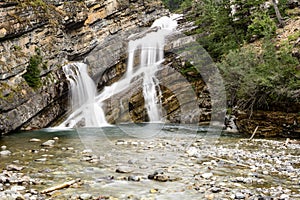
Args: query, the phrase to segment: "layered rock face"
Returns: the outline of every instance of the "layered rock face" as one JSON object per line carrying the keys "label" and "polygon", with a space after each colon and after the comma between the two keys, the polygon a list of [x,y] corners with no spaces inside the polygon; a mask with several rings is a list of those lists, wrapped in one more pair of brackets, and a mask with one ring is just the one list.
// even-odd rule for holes
{"label": "layered rock face", "polygon": [[[223,104],[218,106],[218,102],[212,102],[211,92],[218,87],[216,83],[220,79],[214,79],[214,75],[219,73],[209,69],[216,69],[213,65],[213,61],[204,49],[197,44],[193,36],[187,36],[178,32],[176,32],[166,38],[165,54],[165,58],[160,68],[155,75],[159,82],[159,87],[161,91],[159,97],[162,107],[162,116],[165,122],[189,124],[209,124],[212,118],[213,106],[215,111],[213,120],[221,122],[224,118],[225,99],[215,97],[214,100],[219,99]],[[100,91],[105,87],[123,78],[126,72],[127,52],[127,40],[121,40],[117,38],[120,36],[111,36],[102,45],[97,47],[86,57],[85,61],[91,69],[96,72],[94,78]],[[136,122],[142,122],[149,121],[149,117],[146,109],[143,94],[143,76],[133,78],[129,87],[120,93],[112,96],[105,101],[103,109],[106,114],[106,118],[109,123]],[[111,55],[109,60],[102,59],[104,55]],[[140,57],[137,53],[136,61],[138,66]],[[127,36],[133,32],[123,32]],[[198,56],[191,56],[196,53]],[[223,97],[226,95],[219,95]]]}
{"label": "layered rock face", "polygon": [[94,57],[91,73],[95,78],[99,78],[106,66],[118,65],[120,52],[126,50],[117,46],[112,46],[110,40],[114,38],[124,41],[123,32],[129,33],[131,29],[137,31],[138,27],[148,26],[157,18],[167,13],[163,8],[160,1],[131,0],[89,0],[85,1],[51,0],[44,1],[36,0],[32,1],[22,0],[20,1],[0,1],[0,95],[0,132],[4,134],[19,129],[46,127],[63,115],[67,110],[67,84],[61,67],[70,61],[81,61],[95,49],[107,47],[109,56],[116,55],[116,59],[110,60],[105,59],[105,54],[98,54]]}

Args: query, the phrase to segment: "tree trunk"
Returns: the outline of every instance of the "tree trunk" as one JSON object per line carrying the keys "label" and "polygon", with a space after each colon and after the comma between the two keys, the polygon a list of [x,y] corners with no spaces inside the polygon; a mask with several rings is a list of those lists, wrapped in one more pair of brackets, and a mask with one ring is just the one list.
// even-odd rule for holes
{"label": "tree trunk", "polygon": [[284,23],[282,19],[282,17],[277,4],[276,1],[277,0],[272,0],[272,1],[276,15],[277,18],[279,23],[279,27],[282,27],[280,28],[284,27]]}

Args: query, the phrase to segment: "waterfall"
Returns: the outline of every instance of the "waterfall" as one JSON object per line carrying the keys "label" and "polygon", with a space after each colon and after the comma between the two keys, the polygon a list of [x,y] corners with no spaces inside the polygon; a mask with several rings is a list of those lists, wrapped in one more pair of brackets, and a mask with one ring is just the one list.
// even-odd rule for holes
{"label": "waterfall", "polygon": [[[85,126],[104,126],[108,125],[105,118],[105,115],[101,106],[105,100],[123,91],[128,88],[133,78],[143,76],[143,83],[142,87],[145,105],[150,122],[162,122],[162,106],[159,97],[161,93],[158,80],[155,75],[160,68],[164,58],[165,37],[173,31],[174,31],[177,26],[177,22],[169,17],[162,17],[154,22],[151,27],[151,28],[142,33],[133,35],[129,37],[127,70],[123,78],[109,86],[106,86],[100,94],[96,94],[96,87],[92,79],[88,75],[86,65],[81,63],[76,63],[64,66],[64,71],[70,83],[72,103],[72,113],[65,122],[64,122],[59,126],[68,127],[72,127],[82,120],[85,120]],[[140,58],[137,63],[136,57]]]}
{"label": "waterfall", "polygon": [[100,104],[95,101],[96,93],[96,86],[94,82],[88,74],[86,64],[82,63],[73,63],[64,66],[63,70],[67,78],[70,83],[71,99],[71,110],[72,114],[59,126],[62,127],[73,127],[79,123],[84,123],[84,125],[88,127],[92,127],[107,126],[108,124],[106,121],[104,113]]}

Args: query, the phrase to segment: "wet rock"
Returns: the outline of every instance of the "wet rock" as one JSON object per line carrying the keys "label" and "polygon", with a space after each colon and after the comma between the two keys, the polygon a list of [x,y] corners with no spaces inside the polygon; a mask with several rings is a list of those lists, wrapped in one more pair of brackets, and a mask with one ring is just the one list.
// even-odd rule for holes
{"label": "wet rock", "polygon": [[197,157],[198,155],[198,149],[194,147],[190,147],[186,152],[187,153],[189,157]]}
{"label": "wet rock", "polygon": [[53,140],[58,141],[59,139],[59,137],[54,137]]}
{"label": "wet rock", "polygon": [[30,142],[41,142],[41,140],[36,138],[33,138],[28,141]]}
{"label": "wet rock", "polygon": [[26,189],[26,187],[17,185],[13,186],[11,188],[12,191],[25,191]]}
{"label": "wet rock", "polygon": [[35,159],[36,162],[43,162],[47,161],[47,158],[44,157],[44,158]]}
{"label": "wet rock", "polygon": [[7,146],[3,145],[2,147],[1,145],[1,150],[6,150],[7,148]]}
{"label": "wet rock", "polygon": [[55,143],[55,140],[49,140],[47,141],[43,143],[42,142],[42,146],[49,147],[53,147]]}
{"label": "wet rock", "polygon": [[164,174],[158,174],[154,176],[153,180],[155,180],[161,182],[165,182],[169,180],[170,178],[170,177]]}
{"label": "wet rock", "polygon": [[92,195],[91,194],[83,193],[85,194],[80,194],[79,198],[81,199],[79,200],[85,200],[92,199]]}
{"label": "wet rock", "polygon": [[11,155],[11,151],[7,150],[3,150],[1,151],[0,152],[0,156],[7,156]]}
{"label": "wet rock", "polygon": [[11,190],[7,190],[3,192],[0,192],[0,198],[4,200],[4,199],[8,199],[11,200],[9,199],[20,200],[25,200],[24,196],[20,193],[21,192]]}
{"label": "wet rock", "polygon": [[91,154],[92,152],[92,150],[90,149],[86,149],[82,151],[82,154]]}
{"label": "wet rock", "polygon": [[148,191],[152,194],[154,194],[158,192],[158,189],[153,189],[155,188],[149,190],[151,191]]}
{"label": "wet rock", "polygon": [[216,193],[218,193],[222,191],[221,189],[217,187],[213,187],[211,190],[211,192]]}
{"label": "wet rock", "polygon": [[289,195],[287,194],[281,194],[279,198],[279,200],[288,200],[289,199]]}
{"label": "wet rock", "polygon": [[235,195],[235,199],[245,199],[246,198],[244,194],[240,192],[237,192]]}
{"label": "wet rock", "polygon": [[118,173],[129,173],[133,172],[133,169],[131,167],[125,166],[121,166],[117,168],[116,171]]}
{"label": "wet rock", "polygon": [[19,166],[12,164],[8,165],[7,164],[6,169],[9,171],[21,171],[24,167],[23,166]]}
{"label": "wet rock", "polygon": [[148,175],[148,179],[153,180],[154,179],[156,175],[160,174],[164,174],[163,170],[157,170],[152,174]]}
{"label": "wet rock", "polygon": [[133,181],[137,182],[140,181],[140,177],[138,176],[129,176],[128,179],[128,181]]}
{"label": "wet rock", "polygon": [[203,173],[201,176],[206,179],[211,179],[209,178],[213,177],[213,173],[209,173],[211,172],[207,173]]}
{"label": "wet rock", "polygon": [[137,164],[138,162],[138,160],[136,159],[130,159],[128,162],[128,164]]}

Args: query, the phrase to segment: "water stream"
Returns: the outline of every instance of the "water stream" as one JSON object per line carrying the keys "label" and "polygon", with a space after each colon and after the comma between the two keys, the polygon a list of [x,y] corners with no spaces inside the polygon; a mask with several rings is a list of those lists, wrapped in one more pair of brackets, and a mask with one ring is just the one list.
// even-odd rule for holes
{"label": "water stream", "polygon": [[[114,126],[101,128],[86,128],[63,130],[49,129],[11,134],[1,138],[0,146],[6,146],[12,153],[8,156],[0,156],[1,161],[0,186],[7,196],[14,186],[19,185],[17,177],[22,176],[29,177],[36,183],[31,184],[25,180],[22,185],[27,189],[19,192],[36,198],[40,191],[58,185],[67,181],[81,179],[81,184],[76,186],[60,189],[40,198],[63,199],[80,199],[78,196],[85,194],[91,195],[95,198],[102,196],[102,199],[189,199],[206,199],[211,196],[215,199],[235,199],[235,196],[245,196],[245,199],[269,198],[279,199],[287,194],[292,199],[299,199],[300,188],[299,181],[300,175],[299,156],[300,146],[291,144],[284,146],[284,140],[273,140],[255,139],[251,141],[245,140],[242,135],[230,135],[222,134],[215,144],[208,143],[205,134],[209,127],[194,127],[179,125],[165,125],[157,137],[148,139],[131,137],[124,133],[121,127]],[[23,170],[14,172],[9,170],[9,178],[5,169],[10,165],[24,166]],[[46,140],[57,138],[53,147],[41,146]],[[128,124],[120,126],[125,126],[133,131],[140,132],[137,128]],[[156,173],[161,175],[154,181],[150,176]],[[3,177],[8,177],[8,181],[2,184]],[[28,142],[34,138],[41,140],[34,142]],[[0,190],[0,199],[4,195]],[[32,195],[29,191],[35,191]],[[85,140],[91,141],[86,144]]]}

